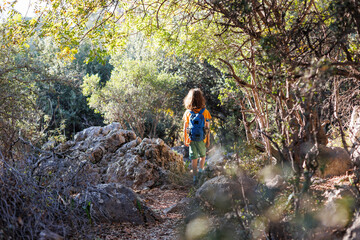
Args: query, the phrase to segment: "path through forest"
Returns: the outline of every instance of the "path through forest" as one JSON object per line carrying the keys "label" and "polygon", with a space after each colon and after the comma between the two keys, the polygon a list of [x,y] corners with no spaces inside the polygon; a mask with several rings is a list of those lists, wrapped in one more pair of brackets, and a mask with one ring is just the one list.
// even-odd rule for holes
{"label": "path through forest", "polygon": [[164,210],[174,205],[186,197],[189,193],[191,186],[186,186],[184,187],[178,186],[170,189],[163,189],[157,188],[140,191],[138,193],[141,199],[155,212],[161,216],[162,221],[154,224],[144,225],[145,226],[140,225],[136,226],[129,223],[107,224],[102,223],[95,227],[94,232],[97,238],[106,240],[123,239],[147,239],[145,240],[157,239],[162,240],[179,239],[178,234],[179,233],[178,228],[181,224],[184,216],[180,213],[171,213],[165,214]]}
{"label": "path through forest", "polygon": [[[170,188],[156,188],[137,192],[141,199],[158,214],[162,217],[162,221],[147,225],[133,225],[129,223],[107,224],[98,224],[93,230],[93,234],[97,237],[96,239],[106,240],[123,239],[135,239],[158,240],[167,240],[180,239],[183,232],[184,215],[178,212],[165,214],[164,210],[178,203],[189,195],[194,190],[190,184],[186,186],[179,186]],[[328,190],[336,189],[340,185],[351,185],[349,180],[355,176],[351,174],[351,175],[336,176],[336,177],[326,179],[314,178],[314,182],[311,187],[312,191],[320,196]]]}

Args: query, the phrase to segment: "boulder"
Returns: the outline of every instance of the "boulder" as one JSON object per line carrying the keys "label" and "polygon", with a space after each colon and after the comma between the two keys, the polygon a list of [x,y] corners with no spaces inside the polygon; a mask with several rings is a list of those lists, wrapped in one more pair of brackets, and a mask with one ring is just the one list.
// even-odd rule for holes
{"label": "boulder", "polygon": [[317,153],[315,146],[312,142],[304,142],[300,147],[300,157],[304,160],[307,156],[318,161],[318,168],[317,174],[322,177],[327,177],[343,175],[352,167],[352,162],[350,156],[346,150],[342,148],[338,147],[327,147],[323,145],[319,144]]}
{"label": "boulder", "polygon": [[324,205],[318,210],[316,215],[314,215],[314,219],[317,222],[316,227],[311,230],[312,236],[315,239],[342,239],[343,233],[351,220],[353,212],[356,207],[356,202],[358,198],[358,191],[353,187],[345,184],[340,186],[336,189],[330,189],[326,191],[323,195],[324,199]]}
{"label": "boulder", "polygon": [[185,198],[183,199],[177,203],[173,205],[168,208],[166,208],[163,212],[166,214],[170,213],[183,212],[189,209],[189,206],[192,201],[193,200],[189,198]]}
{"label": "boulder", "polygon": [[160,139],[150,139],[144,138],[137,146],[135,142],[128,143],[132,145],[129,151],[122,148],[129,149],[129,146],[124,146],[116,152],[113,156],[114,161],[109,166],[105,175],[106,181],[109,182],[119,182],[131,187],[138,189],[148,188],[164,184],[170,181],[168,172],[181,174],[185,173],[185,169],[182,156],[173,151]]}
{"label": "boulder", "polygon": [[223,216],[224,217],[218,217],[214,222],[216,223],[212,224],[212,228],[208,234],[209,238],[207,239],[226,239],[231,240],[229,239],[245,240],[249,239],[249,235],[239,223],[239,219],[235,216],[232,216],[228,213]]}
{"label": "boulder", "polygon": [[286,188],[287,184],[284,179],[281,175],[277,175],[270,179],[266,179],[265,182],[265,186],[270,189],[273,190],[282,190]]}
{"label": "boulder", "polygon": [[90,206],[90,213],[91,217],[100,222],[114,222],[118,223],[125,222],[129,222],[138,225],[148,223],[152,223],[161,219],[153,211],[143,204],[143,203],[131,189],[119,184],[112,183],[108,184],[100,184],[95,186],[80,194],[79,199],[80,204],[85,207]]}
{"label": "boulder", "polygon": [[350,156],[346,150],[342,148],[338,147],[326,147],[320,144],[319,149],[319,165],[318,169],[319,169],[320,176],[327,177],[343,175],[347,173],[348,170],[352,168],[352,163],[350,157]]}
{"label": "boulder", "polygon": [[42,171],[45,167],[48,171],[59,173],[63,181],[69,182],[73,182],[72,186],[76,188],[103,183],[107,183],[112,182],[121,183],[127,186],[140,189],[153,187],[161,185],[165,183],[172,183],[172,176],[185,173],[185,166],[182,159],[182,155],[178,154],[170,149],[161,139],[141,139],[137,137],[133,131],[123,130],[119,123],[113,123],[103,127],[90,127],[76,134],[73,141],[68,141],[57,146],[54,148],[56,156],[62,156],[61,158],[50,163],[44,155],[44,161],[40,161]]}
{"label": "boulder", "polygon": [[241,205],[244,206],[248,200],[252,201],[255,195],[256,181],[244,175],[235,178],[231,178],[222,175],[206,181],[197,191],[196,194],[196,198],[197,198],[206,205],[207,205],[221,211],[230,211],[232,207],[235,200]]}
{"label": "boulder", "polygon": [[258,173],[259,178],[264,185],[268,190],[275,191],[280,191],[286,188],[287,187],[287,183],[285,180],[286,176],[288,175],[286,170],[287,168],[285,164],[280,168],[279,166],[269,165],[265,167],[261,170]]}

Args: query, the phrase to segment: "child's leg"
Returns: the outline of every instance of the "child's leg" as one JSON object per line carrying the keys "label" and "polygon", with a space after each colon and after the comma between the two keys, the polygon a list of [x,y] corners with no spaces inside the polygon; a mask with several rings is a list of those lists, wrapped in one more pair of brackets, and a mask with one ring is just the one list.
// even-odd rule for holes
{"label": "child's leg", "polygon": [[201,157],[200,160],[199,172],[200,171],[202,171],[204,167],[206,156],[205,157]]}
{"label": "child's leg", "polygon": [[193,158],[192,163],[193,176],[196,176],[197,174],[197,169],[198,159],[194,159]]}
{"label": "child's leg", "polygon": [[192,142],[190,143],[189,152],[189,156],[192,162],[192,166],[193,174],[195,177],[197,173],[197,167],[199,155],[197,147],[197,143],[196,142]]}

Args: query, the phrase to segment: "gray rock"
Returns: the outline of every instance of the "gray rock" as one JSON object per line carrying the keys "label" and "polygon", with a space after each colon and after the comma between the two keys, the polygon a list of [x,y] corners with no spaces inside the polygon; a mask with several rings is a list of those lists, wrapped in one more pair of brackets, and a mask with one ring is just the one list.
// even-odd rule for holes
{"label": "gray rock", "polygon": [[126,142],[126,140],[124,136],[124,133],[120,131],[113,131],[105,137],[104,142],[104,148],[107,149],[108,152],[113,153],[121,146]]}
{"label": "gray rock", "polygon": [[360,214],[358,213],[357,213],[354,218],[354,220],[351,226],[346,230],[346,234],[344,235],[343,240],[355,240],[360,239]]}
{"label": "gray rock", "polygon": [[135,224],[139,224],[152,223],[162,219],[150,209],[143,204],[143,203],[131,189],[120,184],[112,183],[110,184],[100,184],[88,189],[87,191],[82,193],[79,198],[80,203],[86,207],[90,203],[90,211],[91,217],[101,222],[106,221],[121,223],[122,222],[129,222]]}
{"label": "gray rock", "polygon": [[275,175],[273,178],[269,179],[265,179],[265,183],[264,183],[266,187],[272,190],[278,189],[279,190],[284,189],[287,185],[284,179],[281,175]]}
{"label": "gray rock", "polygon": [[316,158],[319,164],[317,174],[322,177],[326,177],[337,176],[345,174],[352,167],[352,163],[349,155],[344,148],[336,147],[327,147],[323,145],[319,144],[318,147],[318,154],[314,149],[314,144],[311,142],[306,142],[301,145],[300,150],[300,156],[303,161],[308,153],[310,158],[314,159]]}
{"label": "gray rock", "polygon": [[151,187],[165,183],[169,180],[168,177],[167,171],[180,174],[185,172],[184,164],[182,160],[182,156],[174,152],[160,139],[151,139],[145,138],[139,143],[139,139],[133,141],[126,144],[119,149],[117,151],[114,157],[116,160],[108,168],[105,176],[108,182],[119,182],[131,187],[138,189],[142,189],[147,187]]}
{"label": "gray rock", "polygon": [[219,176],[214,178],[207,181],[197,190],[196,194],[196,198],[197,198],[207,205],[208,205],[222,211],[230,211],[234,201],[238,201],[239,204],[244,206],[248,200],[253,200],[255,195],[256,182],[252,179],[245,175],[241,175],[235,180],[225,176]]}
{"label": "gray rock", "polygon": [[121,147],[116,151],[116,154],[124,154],[131,149],[136,147],[137,146],[141,143],[141,139],[140,138],[136,138],[136,139],[129,142],[128,142]]}
{"label": "gray rock", "polygon": [[103,156],[106,152],[106,150],[104,146],[101,146],[101,144],[99,144],[94,147],[89,149],[87,152],[90,162],[94,164],[99,163],[102,159]]}
{"label": "gray rock", "polygon": [[56,151],[60,152],[64,152],[68,150],[75,145],[75,141],[67,141],[67,142],[59,144],[55,149]]}
{"label": "gray rock", "polygon": [[351,159],[351,160],[354,165],[354,166],[359,167],[360,167],[360,147],[358,144],[353,150],[352,148]]}
{"label": "gray rock", "polygon": [[49,171],[59,173],[62,177],[64,181],[71,181],[74,188],[82,187],[92,184],[107,183],[112,182],[121,183],[129,187],[140,189],[149,188],[172,182],[172,175],[185,173],[185,166],[182,159],[182,155],[176,153],[160,139],[150,139],[146,138],[142,140],[136,137],[135,132],[121,129],[119,123],[113,123],[103,127],[91,127],[76,134],[73,141],[69,141],[56,147],[55,151],[65,157],[50,163],[44,159],[40,167],[45,168]]}
{"label": "gray rock", "polygon": [[178,146],[171,148],[171,149],[179,154],[183,155],[183,158],[188,158],[189,156],[189,148],[184,145],[180,146]]}
{"label": "gray rock", "polygon": [[116,122],[114,122],[108,125],[103,127],[101,132],[102,132],[103,135],[106,135],[110,132],[114,130],[118,130],[122,129],[121,124]]}
{"label": "gray rock", "polygon": [[42,149],[48,151],[49,151],[55,147],[56,143],[56,141],[50,141],[46,142],[44,145],[43,143]]}
{"label": "gray rock", "polygon": [[75,141],[77,142],[82,141],[88,138],[94,138],[100,135],[101,131],[102,131],[101,127],[97,126],[93,126],[93,127],[88,128],[80,132],[75,135],[74,140]]}
{"label": "gray rock", "polygon": [[40,232],[39,237],[40,237],[39,240],[63,240],[64,238],[58,234],[51,231],[47,229],[45,229]]}
{"label": "gray rock", "polygon": [[187,210],[188,208],[189,210],[189,204],[190,204],[192,200],[189,198],[185,198],[183,199],[177,203],[173,205],[168,208],[166,208],[163,212],[166,214],[171,213],[182,212]]}

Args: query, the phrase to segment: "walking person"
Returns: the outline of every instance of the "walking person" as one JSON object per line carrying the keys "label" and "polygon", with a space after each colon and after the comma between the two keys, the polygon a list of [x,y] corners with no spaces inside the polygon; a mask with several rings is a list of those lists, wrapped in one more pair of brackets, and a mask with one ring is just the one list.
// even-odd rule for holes
{"label": "walking person", "polygon": [[[189,157],[192,161],[193,177],[193,182],[196,186],[198,179],[198,171],[200,175],[203,170],[205,162],[206,156],[206,148],[210,146],[210,133],[209,129],[211,116],[209,112],[205,107],[206,102],[202,92],[199,88],[195,88],[190,90],[187,95],[184,99],[184,105],[187,110],[185,112],[183,116],[184,124],[184,142],[185,146],[189,146]],[[200,158],[199,171],[197,168],[199,157]]]}

